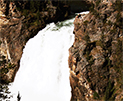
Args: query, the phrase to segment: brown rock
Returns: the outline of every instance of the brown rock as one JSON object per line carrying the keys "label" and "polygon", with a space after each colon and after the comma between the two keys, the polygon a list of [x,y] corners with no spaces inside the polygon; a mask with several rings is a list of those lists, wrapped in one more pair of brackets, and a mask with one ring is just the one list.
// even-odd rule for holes
{"label": "brown rock", "polygon": [[[108,100],[112,100],[117,101],[119,98],[121,101],[122,95],[121,85],[123,84],[118,81],[122,82],[121,77],[121,71],[123,71],[122,64],[122,47],[123,35],[121,30],[122,30],[120,21],[122,20],[122,11],[115,8],[120,7],[121,7],[121,2],[119,1],[113,1],[109,0],[110,3],[106,2],[99,2],[99,0],[89,0],[94,2],[94,8],[91,8],[91,9],[90,13],[86,15],[81,20],[81,15],[77,15],[74,21],[74,27],[75,41],[73,45],[69,50],[69,66],[71,69],[71,66],[75,65],[74,71],[72,68],[70,72],[70,76],[71,78],[73,72],[74,74],[74,78],[78,78],[76,83],[76,79],[71,79],[74,80],[70,83],[74,82],[74,88],[72,88],[72,96],[71,101],[78,100],[83,101],[87,101]],[[70,61],[72,57],[74,57],[76,61],[74,65],[74,61]],[[115,90],[118,89],[117,93]]]}

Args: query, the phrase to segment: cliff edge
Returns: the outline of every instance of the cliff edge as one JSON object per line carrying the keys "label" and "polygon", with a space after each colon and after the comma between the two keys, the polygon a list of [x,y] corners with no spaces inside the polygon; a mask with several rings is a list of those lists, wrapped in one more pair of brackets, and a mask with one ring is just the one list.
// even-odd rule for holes
{"label": "cliff edge", "polygon": [[75,40],[73,44],[69,50],[69,58],[70,78],[70,82],[72,89],[72,96],[71,101],[122,101],[123,99],[123,47],[123,36],[122,29],[123,13],[122,9],[123,5],[123,2],[119,0],[106,0],[108,1],[102,0],[92,0],[92,5],[90,8],[90,12],[82,18],[84,16],[80,14],[76,16],[74,23],[74,29],[73,33],[75,34]]}

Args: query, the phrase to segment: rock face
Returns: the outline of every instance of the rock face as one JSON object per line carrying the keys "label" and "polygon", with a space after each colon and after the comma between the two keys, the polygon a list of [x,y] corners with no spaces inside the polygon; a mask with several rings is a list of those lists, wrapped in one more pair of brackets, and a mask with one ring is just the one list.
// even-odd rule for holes
{"label": "rock face", "polygon": [[0,73],[1,83],[5,83],[13,81],[14,77],[15,74],[18,69],[19,65],[19,63],[22,53],[22,51],[27,41],[31,38],[36,35],[38,31],[45,27],[47,23],[54,22],[56,22],[60,20],[64,20],[69,14],[69,6],[63,2],[44,0],[46,1],[34,1],[36,2],[30,1],[18,1],[4,0],[0,0]]}
{"label": "rock face", "polygon": [[[22,1],[10,0],[0,0],[0,75],[1,81],[0,83],[5,83],[12,82],[14,79],[14,77],[19,67],[19,63],[22,53],[22,51],[27,41],[38,33],[38,31],[45,27],[46,25],[47,24],[51,22],[55,22],[63,20],[67,18],[71,11],[72,12],[73,12],[69,4],[71,3],[65,1],[53,0],[30,1],[20,0]],[[89,5],[87,3],[86,7],[83,8],[83,10],[86,10]],[[85,1],[83,0],[80,2],[85,4]]]}
{"label": "rock face", "polygon": [[83,15],[80,14],[76,16],[74,23],[74,29],[73,33],[75,34],[75,40],[73,44],[69,50],[69,59],[70,77],[70,81],[72,89],[72,96],[71,101],[92,101],[103,100],[107,101],[109,100],[114,101],[119,101],[123,100],[123,79],[122,81],[123,75],[122,76],[123,71],[123,67],[122,69],[123,64],[122,45],[123,40],[122,25],[123,18],[122,3],[120,0],[118,1],[114,0],[110,0],[107,2],[99,0],[92,0],[92,5],[90,9],[90,11],[86,16],[85,14],[83,19],[82,20]]}

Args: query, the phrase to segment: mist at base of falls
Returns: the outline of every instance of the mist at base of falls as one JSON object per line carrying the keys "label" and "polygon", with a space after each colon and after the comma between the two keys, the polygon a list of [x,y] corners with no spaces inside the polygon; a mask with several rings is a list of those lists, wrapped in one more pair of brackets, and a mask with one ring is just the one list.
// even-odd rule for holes
{"label": "mist at base of falls", "polygon": [[70,48],[74,41],[74,36],[73,31],[74,27],[73,23],[74,19],[73,17],[72,19],[57,23],[58,24],[51,23],[46,26],[43,30],[39,31],[37,35],[33,38],[28,41],[23,51],[22,57],[20,61],[20,67],[17,73],[14,81],[11,85],[10,90],[13,96],[10,101],[17,101],[17,96],[19,91],[21,97],[21,101],[70,101],[71,95],[71,90],[69,76],[70,75],[69,70],[68,61],[69,53],[68,49]]}

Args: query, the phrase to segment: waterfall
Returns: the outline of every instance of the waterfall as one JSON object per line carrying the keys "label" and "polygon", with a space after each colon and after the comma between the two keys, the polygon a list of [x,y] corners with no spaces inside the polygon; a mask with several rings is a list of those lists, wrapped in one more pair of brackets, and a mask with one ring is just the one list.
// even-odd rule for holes
{"label": "waterfall", "polygon": [[69,78],[68,55],[69,54],[68,50],[69,48],[73,43],[74,39],[73,30],[74,29],[73,24],[73,20],[75,19],[71,19],[66,21],[60,22],[56,24],[52,23],[49,24],[42,30],[33,38],[28,41],[23,51],[23,53],[22,57],[20,61],[20,67],[18,72],[17,73],[13,85],[12,83],[11,92],[13,93],[13,97],[12,101],[16,101],[17,99],[18,92],[19,92],[21,97],[21,101],[70,101],[71,95],[71,90]]}
{"label": "waterfall", "polygon": [[71,95],[71,90],[69,76],[69,71],[68,60],[69,54],[68,49],[70,48],[74,41],[74,36],[73,32],[74,26],[73,24],[74,18],[64,21],[56,23],[58,24],[51,23],[46,26],[43,30],[39,31],[37,35],[33,38],[28,41],[23,51],[22,57],[20,61],[20,67],[15,77],[15,79],[10,88],[11,93],[13,96],[10,101],[17,101],[17,97],[19,93],[21,100],[19,101],[70,101]]}

